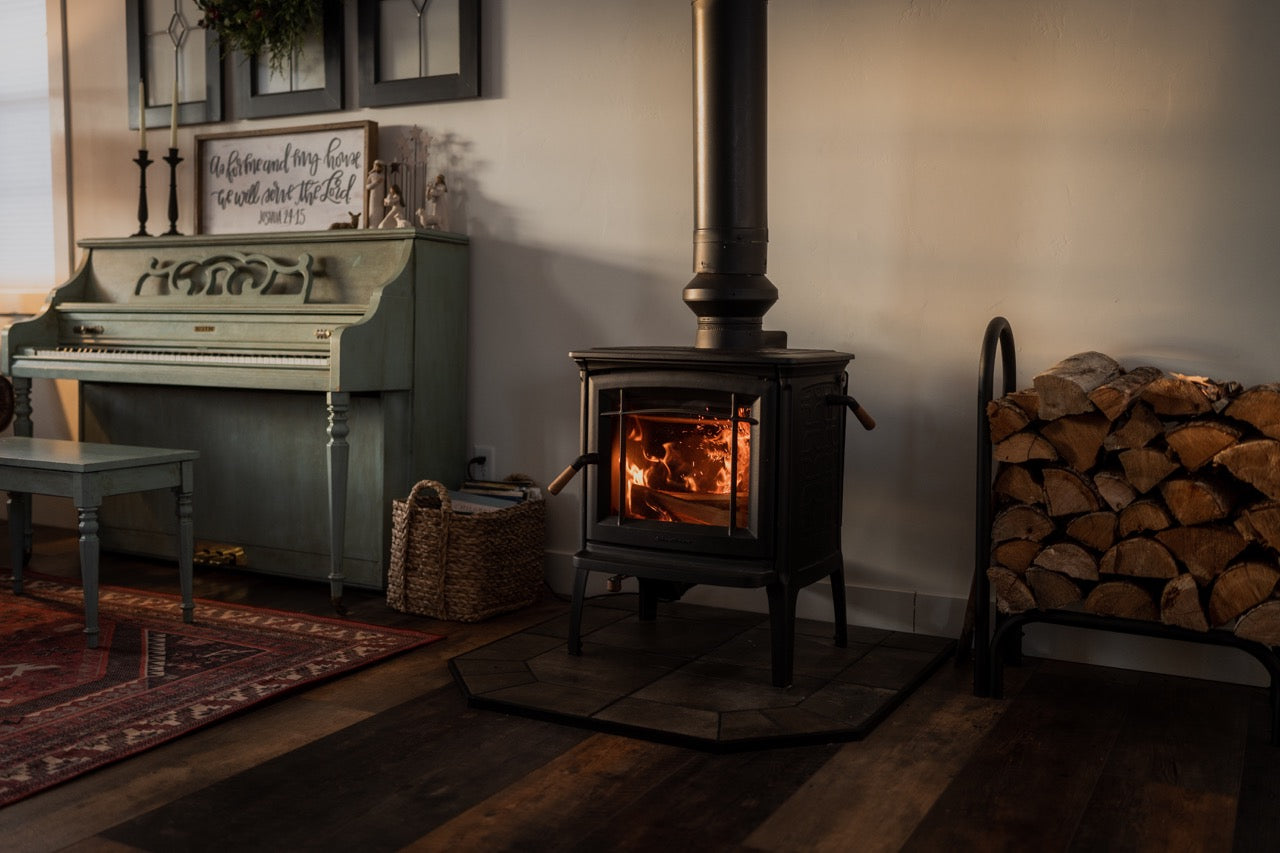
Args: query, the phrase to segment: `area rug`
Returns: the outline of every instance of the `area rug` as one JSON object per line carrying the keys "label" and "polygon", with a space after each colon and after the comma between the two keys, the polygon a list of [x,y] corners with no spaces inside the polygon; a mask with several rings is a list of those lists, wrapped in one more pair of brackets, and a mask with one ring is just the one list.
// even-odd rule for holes
{"label": "area rug", "polygon": [[567,654],[567,616],[557,618],[450,659],[451,672],[471,706],[717,753],[855,740],[865,737],[954,652],[953,639],[851,625],[846,649],[834,646],[831,623],[797,620],[793,683],[787,688],[772,687],[769,621],[766,615],[678,602],[660,604],[656,621],[638,620],[635,595],[623,594],[590,599],[583,608],[583,655]]}
{"label": "area rug", "polygon": [[197,599],[194,625],[182,623],[179,597],[107,586],[100,590],[100,647],[85,647],[81,588],[45,578],[26,578],[22,596],[13,595],[9,578],[0,578],[0,803],[0,807],[78,775],[145,750],[269,700],[440,639],[438,635]]}

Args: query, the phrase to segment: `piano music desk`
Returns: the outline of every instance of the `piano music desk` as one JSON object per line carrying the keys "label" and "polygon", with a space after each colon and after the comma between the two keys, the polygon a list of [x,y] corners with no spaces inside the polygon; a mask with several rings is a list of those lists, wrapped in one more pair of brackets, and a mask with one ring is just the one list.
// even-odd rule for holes
{"label": "piano music desk", "polygon": [[194,540],[192,517],[193,467],[198,451],[103,444],[65,440],[8,436],[0,438],[0,488],[10,493],[9,525],[14,594],[22,593],[22,571],[26,560],[30,513],[30,493],[69,497],[77,507],[80,557],[85,609],[85,632],[89,648],[98,647],[98,582],[99,560],[98,510],[104,496],[167,488],[172,488],[176,496],[178,527],[178,558],[183,620],[193,622],[192,584]]}

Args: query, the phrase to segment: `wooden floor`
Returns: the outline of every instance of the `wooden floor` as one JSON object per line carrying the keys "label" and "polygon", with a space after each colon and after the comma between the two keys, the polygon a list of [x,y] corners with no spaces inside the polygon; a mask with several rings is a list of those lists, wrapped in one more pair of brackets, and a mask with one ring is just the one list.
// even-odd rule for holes
{"label": "wooden floor", "polygon": [[[448,658],[564,611],[566,605],[549,595],[535,608],[477,625],[435,623],[392,612],[373,594],[354,592],[348,598],[353,619],[439,631],[449,639],[227,721],[0,810],[0,850],[79,850],[592,851],[948,851],[969,850],[1280,851],[1280,750],[1268,743],[1266,694],[1257,689],[1041,660],[1008,670],[1005,701],[974,698],[968,671],[948,663],[865,741],[717,756],[468,708],[445,667]],[[325,614],[328,589],[241,572],[197,570],[197,596]],[[103,583],[171,590],[177,581],[170,566],[104,558]],[[41,531],[32,570],[64,575],[76,574],[75,539]]]}

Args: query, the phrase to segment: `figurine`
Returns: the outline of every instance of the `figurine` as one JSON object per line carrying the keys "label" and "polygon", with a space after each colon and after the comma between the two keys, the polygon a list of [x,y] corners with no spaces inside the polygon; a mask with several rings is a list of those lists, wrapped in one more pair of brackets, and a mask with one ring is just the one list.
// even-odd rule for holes
{"label": "figurine", "polygon": [[386,213],[379,224],[378,228],[397,228],[408,227],[409,223],[404,216],[405,210],[399,185],[391,184],[388,195],[382,200]]}
{"label": "figurine", "polygon": [[440,213],[439,206],[441,196],[448,191],[443,174],[438,174],[434,182],[426,189],[427,206],[425,212],[422,208],[417,211],[417,219],[422,228],[438,230],[443,229],[443,218]]}
{"label": "figurine", "polygon": [[372,215],[375,200],[382,197],[382,187],[385,182],[384,165],[383,160],[375,160],[366,178],[365,189],[367,193],[369,213],[365,223],[365,227],[372,227]]}
{"label": "figurine", "polygon": [[328,226],[329,230],[348,229],[358,229],[361,213],[354,213],[348,212],[349,222],[339,221],[335,221]]}

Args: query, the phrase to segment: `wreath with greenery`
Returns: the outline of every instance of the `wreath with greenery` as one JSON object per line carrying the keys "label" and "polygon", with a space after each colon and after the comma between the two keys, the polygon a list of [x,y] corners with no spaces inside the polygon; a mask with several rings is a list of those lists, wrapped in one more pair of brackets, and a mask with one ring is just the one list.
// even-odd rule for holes
{"label": "wreath with greenery", "polygon": [[198,25],[218,33],[224,56],[234,50],[248,57],[265,57],[274,71],[281,72],[305,42],[319,27],[322,19],[323,0],[194,0],[204,15]]}

